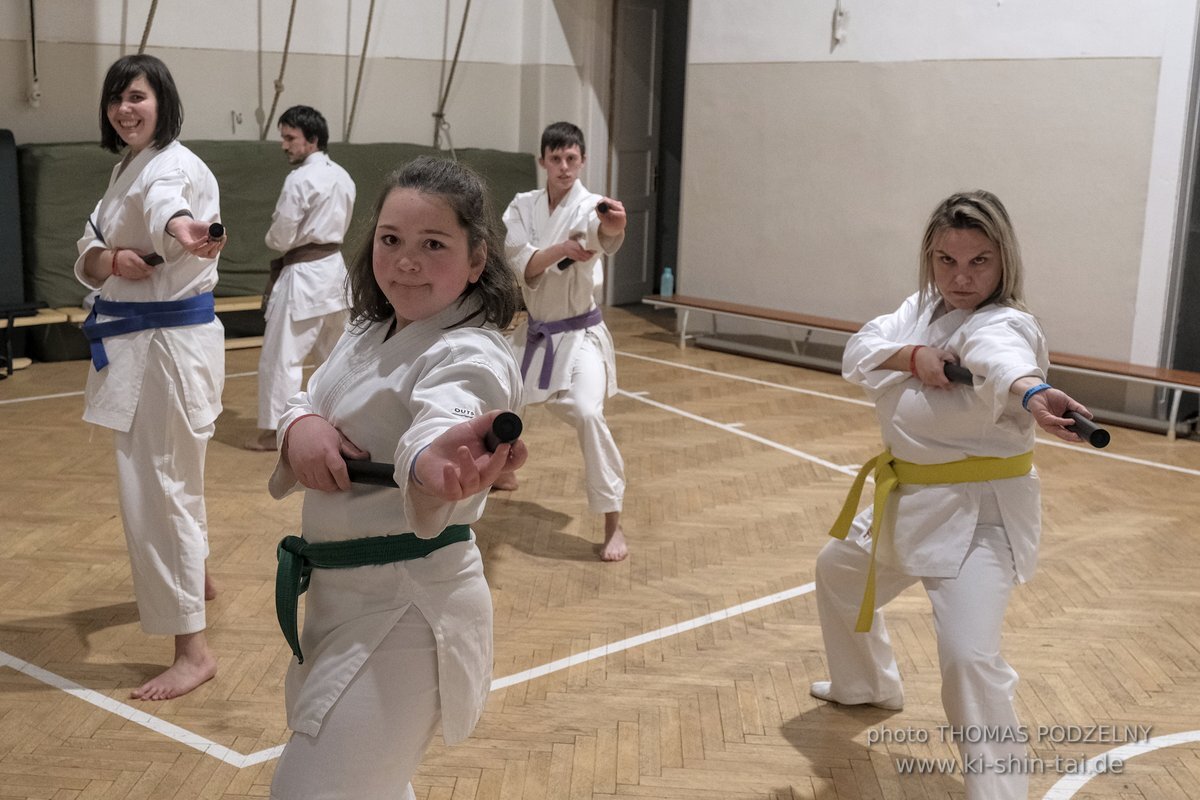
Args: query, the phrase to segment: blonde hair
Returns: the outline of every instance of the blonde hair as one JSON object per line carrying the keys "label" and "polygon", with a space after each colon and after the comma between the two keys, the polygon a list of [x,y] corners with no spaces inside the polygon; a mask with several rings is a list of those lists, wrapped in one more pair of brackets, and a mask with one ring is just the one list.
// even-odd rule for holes
{"label": "blonde hair", "polygon": [[941,233],[949,229],[974,229],[984,234],[998,248],[1001,265],[1001,278],[996,290],[980,306],[995,304],[1008,306],[1027,311],[1023,301],[1023,270],[1019,244],[1008,213],[1001,201],[992,193],[982,190],[953,194],[938,205],[930,216],[921,245],[919,279],[923,304],[935,302],[941,298],[936,286],[933,267],[933,254],[935,243]]}

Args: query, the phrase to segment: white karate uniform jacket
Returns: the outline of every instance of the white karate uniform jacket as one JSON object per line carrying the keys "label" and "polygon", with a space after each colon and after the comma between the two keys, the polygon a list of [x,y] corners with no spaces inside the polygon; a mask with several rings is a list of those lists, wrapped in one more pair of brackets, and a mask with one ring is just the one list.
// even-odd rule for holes
{"label": "white karate uniform jacket", "polygon": [[[874,319],[848,340],[843,359],[843,377],[863,387],[875,404],[884,443],[897,459],[922,464],[944,463],[972,456],[1009,457],[1033,449],[1036,423],[1009,388],[1020,376],[1044,377],[1049,366],[1048,351],[1040,326],[1032,315],[1009,307],[990,305],[974,311],[954,310],[930,321],[940,299],[922,307],[915,293],[894,312]],[[1029,581],[1036,567],[1040,528],[1040,490],[1035,470],[1025,476],[980,483],[901,486],[890,498],[878,553],[880,560],[910,575],[926,577],[955,577],[973,539],[982,492],[994,492],[1012,549],[1018,580]],[[905,344],[936,346],[954,352],[975,377],[974,387],[953,384],[945,390],[927,386],[906,372],[876,369]],[[850,537],[865,537],[873,515],[869,507],[857,517]]]}
{"label": "white karate uniform jacket", "polygon": [[[603,269],[598,257],[615,253],[623,243],[624,232],[615,237],[601,236],[599,232],[600,220],[595,208],[603,197],[589,192],[578,179],[551,215],[546,189],[517,194],[502,217],[507,228],[506,255],[521,287],[526,307],[531,317],[542,322],[561,320],[584,314],[595,307],[595,293],[603,282]],[[549,388],[543,390],[537,386],[546,349],[543,344],[534,355],[526,375],[525,402],[538,403],[569,387],[572,359],[588,333],[593,333],[602,350],[607,377],[607,396],[613,396],[617,390],[614,349],[611,336],[605,324],[601,323],[586,330],[568,331],[552,335],[555,357]],[[575,263],[563,271],[554,264],[533,280],[526,280],[525,269],[530,259],[537,251],[575,237],[585,248],[597,253],[588,263]],[[527,324],[523,323],[511,335],[519,364],[525,349]]]}
{"label": "white karate uniform jacket", "polygon": [[[482,516],[487,491],[422,515],[413,505],[409,481],[411,464],[422,448],[447,428],[490,410],[520,407],[520,374],[511,349],[500,331],[475,327],[446,328],[466,316],[474,301],[463,307],[455,305],[429,319],[412,322],[384,341],[390,322],[374,323],[361,334],[347,332],[309,382],[308,389],[292,399],[279,427],[281,442],[292,422],[307,412],[321,415],[377,461],[393,461],[398,489],[358,485],[346,492],[306,491],[301,534],[312,543],[409,532],[431,539],[449,524],[472,524]],[[293,730],[316,736],[324,716],[378,644],[413,603],[430,624],[436,637],[443,734],[449,744],[466,738],[476,723],[490,689],[492,662],[492,607],[475,538],[441,548],[425,558],[351,569],[314,569],[307,594],[301,644],[306,659],[302,665],[293,660],[285,682],[289,725]],[[290,466],[281,458],[268,487],[278,499],[299,487]],[[402,681],[404,676],[384,676],[386,680]]]}
{"label": "white karate uniform jacket", "polygon": [[[282,253],[305,244],[342,243],[351,220],[357,189],[349,174],[323,151],[315,151],[288,174],[280,194],[265,241],[268,247]],[[294,263],[286,267],[272,290],[265,313],[266,318],[271,318],[282,305],[294,320],[305,320],[347,309],[349,304],[346,292],[346,269],[343,255],[339,252],[314,261]]]}
{"label": "white karate uniform jacket", "polygon": [[[77,244],[80,255],[74,267],[76,277],[106,300],[136,302],[180,300],[211,291],[218,283],[217,259],[200,258],[186,251],[165,229],[167,221],[179,211],[188,211],[198,220],[219,221],[219,189],[208,166],[176,140],[161,150],[149,146],[134,158],[123,171],[115,165],[107,190],[90,217],[104,239],[85,221],[84,234]],[[224,382],[224,329],[218,319],[202,325],[139,331],[102,340],[110,361],[103,371],[90,368],[86,388],[85,421],[128,433],[140,398],[150,340],[157,334],[163,336],[177,368],[189,422],[195,430],[214,422],[222,410],[221,395]],[[165,259],[146,280],[130,280],[111,275],[98,286],[82,270],[89,249],[126,248],[160,255]],[[112,318],[99,316],[100,323]]]}

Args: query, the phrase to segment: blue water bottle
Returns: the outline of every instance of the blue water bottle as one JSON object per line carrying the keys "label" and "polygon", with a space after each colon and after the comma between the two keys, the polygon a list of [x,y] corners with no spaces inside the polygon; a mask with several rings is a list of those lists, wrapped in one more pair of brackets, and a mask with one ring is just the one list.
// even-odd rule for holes
{"label": "blue water bottle", "polygon": [[670,267],[665,267],[660,280],[660,295],[666,297],[672,296],[674,291],[674,277]]}

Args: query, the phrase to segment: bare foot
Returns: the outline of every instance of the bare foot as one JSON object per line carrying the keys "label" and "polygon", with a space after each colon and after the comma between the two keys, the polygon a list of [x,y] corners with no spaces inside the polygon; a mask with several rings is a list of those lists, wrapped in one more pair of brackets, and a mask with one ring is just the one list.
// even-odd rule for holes
{"label": "bare foot", "polygon": [[491,490],[508,491],[513,491],[518,488],[519,482],[515,472],[502,472],[497,479],[492,483]]}
{"label": "bare foot", "polygon": [[275,451],[277,449],[276,432],[273,430],[261,431],[253,438],[246,441],[243,446],[247,450],[263,452]]}
{"label": "bare foot", "polygon": [[611,562],[615,562],[623,560],[628,556],[628,549],[622,528],[618,525],[611,533],[606,533],[606,538],[604,543],[599,550],[599,555],[602,561]]}
{"label": "bare foot", "polygon": [[184,695],[215,676],[217,669],[217,660],[207,644],[204,631],[192,634],[176,635],[175,640],[175,661],[169,668],[130,693],[131,698],[142,700],[166,700]]}
{"label": "bare foot", "polygon": [[206,570],[205,574],[204,591],[204,598],[207,602],[217,598],[218,592],[214,582],[209,575]]}

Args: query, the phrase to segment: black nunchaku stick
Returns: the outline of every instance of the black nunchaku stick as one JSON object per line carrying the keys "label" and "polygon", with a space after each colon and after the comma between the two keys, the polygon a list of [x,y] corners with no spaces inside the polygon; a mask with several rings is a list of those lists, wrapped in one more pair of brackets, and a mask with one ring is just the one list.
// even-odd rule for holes
{"label": "black nunchaku stick", "polygon": [[[573,259],[565,258],[558,262],[557,266],[559,270],[563,270],[575,263]],[[609,203],[601,201],[596,207],[597,211],[602,214],[608,212],[610,208]]]}
{"label": "black nunchaku stick", "polygon": [[[1111,437],[1108,430],[1097,425],[1091,420],[1074,411],[1068,411],[1063,415],[1073,420],[1073,424],[1067,428],[1095,448],[1104,448],[1109,444]],[[973,385],[973,374],[963,366],[950,362],[944,362],[944,375],[952,382],[967,385]]]}
{"label": "black nunchaku stick", "polygon": [[[395,465],[388,463],[345,459],[347,469],[351,482],[396,488],[397,484],[394,479]],[[506,411],[498,415],[494,420],[485,440],[486,448],[492,453],[502,444],[508,444],[517,440],[522,432],[523,425],[520,417],[516,413]]]}
{"label": "black nunchaku stick", "polygon": [[[225,227],[220,223],[215,222],[209,225],[208,233],[208,237],[212,242],[221,239],[225,233]],[[156,266],[165,262],[163,257],[155,252],[142,257],[143,261],[150,266]]]}

